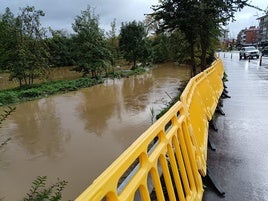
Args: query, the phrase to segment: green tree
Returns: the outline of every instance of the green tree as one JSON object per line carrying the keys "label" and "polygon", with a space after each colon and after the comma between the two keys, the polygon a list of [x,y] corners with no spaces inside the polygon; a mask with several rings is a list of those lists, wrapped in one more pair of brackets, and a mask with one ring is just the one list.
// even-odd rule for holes
{"label": "green tree", "polygon": [[214,40],[221,34],[222,25],[226,25],[229,21],[234,19],[234,12],[241,10],[244,6],[248,5],[247,0],[241,1],[233,0],[229,0],[226,2],[222,2],[222,0],[213,1],[207,0],[200,1],[199,14],[199,37],[199,42],[201,50],[201,54],[200,58],[201,62],[200,66],[203,71],[207,66],[207,59],[210,55],[208,54],[214,50],[215,50],[215,43],[218,41]]}
{"label": "green tree", "polygon": [[[190,64],[191,64],[191,59],[189,55],[189,52],[190,46],[187,40],[185,40],[185,36],[184,35],[180,30],[177,30],[173,32],[172,33],[170,36],[170,40],[171,58],[174,60],[178,61],[179,63]],[[196,59],[195,57],[195,61],[197,62]]]}
{"label": "green tree", "polygon": [[122,52],[125,59],[130,62],[133,62],[133,69],[137,68],[136,67],[137,61],[145,62],[148,59],[149,55],[148,44],[146,39],[147,33],[144,24],[141,22],[132,21],[134,22],[124,23],[122,23],[121,30],[120,29],[119,46],[121,52]]}
{"label": "green tree", "polygon": [[159,29],[159,25],[158,21],[155,21],[154,17],[151,15],[147,15],[145,16],[144,25],[145,25],[147,34],[150,34],[155,35]]}
{"label": "green tree", "polygon": [[165,32],[163,31],[168,31],[172,32],[178,29],[184,34],[185,38],[189,44],[189,52],[192,68],[192,75],[196,74],[195,48],[197,41],[198,35],[198,31],[199,23],[197,18],[198,14],[199,5],[198,0],[191,1],[187,0],[173,0],[175,1],[163,0],[160,5],[153,6],[153,10],[155,11],[153,15],[155,20],[159,22],[160,31]]}
{"label": "green tree", "polygon": [[171,0],[163,0],[157,5],[153,6],[154,13],[152,15],[157,22],[159,22],[159,26],[161,31],[165,31],[167,30],[171,32],[178,29],[184,34],[185,38],[189,44],[189,53],[191,60],[192,70],[193,74],[196,74],[196,49],[201,45],[201,64],[202,66],[206,65],[205,58],[206,60],[207,53],[211,46],[211,42],[220,34],[219,30],[221,25],[225,25],[228,21],[234,19],[234,13],[240,10],[245,6],[249,5],[247,0],[225,0],[227,1],[219,0],[212,1],[208,0]]}
{"label": "green tree", "polygon": [[41,29],[40,18],[46,14],[41,10],[37,10],[33,7],[28,6],[21,9],[21,13],[16,19],[16,36],[15,41],[16,45],[12,48],[13,52],[11,56],[13,60],[9,65],[10,75],[10,79],[17,79],[21,85],[28,85],[33,84],[35,78],[39,78],[46,75],[46,71],[48,66],[47,63],[48,53],[43,39],[45,33],[43,27]]}
{"label": "green tree", "polygon": [[13,13],[11,12],[9,8],[6,8],[5,13],[2,15],[0,15],[0,41],[1,39],[0,48],[0,69],[2,69],[4,70],[8,68],[9,64],[12,60],[12,53],[14,50],[16,38],[16,23],[15,25],[16,20]]}
{"label": "green tree", "polygon": [[190,60],[188,52],[189,48],[189,45],[183,34],[178,30],[177,30],[171,33],[157,33],[155,36],[151,37],[152,43],[152,60],[157,63],[160,62],[164,62],[169,60],[174,61],[176,61],[180,63],[189,64]]}
{"label": "green tree", "polygon": [[52,30],[50,27],[49,31],[50,30],[52,37],[47,38],[45,41],[48,47],[49,51],[49,65],[54,66],[60,67],[63,66],[70,66],[74,64],[71,52],[72,43],[72,39],[69,37],[67,33],[61,30]]}
{"label": "green tree", "polygon": [[179,31],[178,29],[173,32],[170,33],[165,31],[161,32],[159,32],[159,22],[154,19],[153,15],[146,15],[146,17],[144,21],[145,26],[148,34],[150,34],[150,39],[152,47],[152,53],[151,57],[153,62],[163,62],[169,60],[177,61],[180,63],[189,63],[189,57],[187,56],[187,52],[189,49],[189,45],[185,38],[184,34]]}
{"label": "green tree", "polygon": [[76,66],[75,70],[82,72],[85,77],[90,71],[93,77],[98,77],[102,71],[107,69],[110,64],[110,60],[111,54],[104,36],[104,32],[99,27],[99,18],[94,13],[89,6],[86,10],[81,12],[81,16],[77,16],[74,23],[72,25],[73,29],[76,33],[73,37],[74,43],[74,47],[73,52],[77,67]]}
{"label": "green tree", "polygon": [[170,53],[169,42],[169,38],[166,34],[162,33],[160,33],[151,38],[152,53],[151,56],[153,62],[155,63],[159,63],[164,62],[170,59]]}
{"label": "green tree", "polygon": [[111,56],[111,63],[114,68],[115,64],[115,61],[119,59],[120,55],[119,48],[119,39],[116,33],[116,20],[114,19],[111,24],[111,30],[107,33],[108,39],[107,39],[109,50],[110,48]]}

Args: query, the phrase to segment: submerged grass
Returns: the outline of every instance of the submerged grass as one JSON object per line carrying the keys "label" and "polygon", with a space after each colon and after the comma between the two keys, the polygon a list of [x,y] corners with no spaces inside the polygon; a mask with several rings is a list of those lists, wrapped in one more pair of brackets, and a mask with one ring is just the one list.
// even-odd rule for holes
{"label": "submerged grass", "polygon": [[29,86],[18,87],[11,89],[2,90],[0,93],[0,105],[7,105],[21,102],[31,100],[38,98],[47,97],[45,96],[61,93],[63,93],[76,90],[80,88],[89,87],[97,84],[102,82],[102,80],[99,80],[91,78],[81,78],[74,80],[56,81],[38,84],[29,85]]}
{"label": "submerged grass", "polygon": [[[49,96],[50,95],[65,93],[71,91],[75,91],[79,89],[93,86],[98,84],[103,83],[104,79],[101,77],[97,78],[99,79],[86,77],[87,78],[80,78],[73,80],[62,80],[47,82],[46,83],[34,84],[0,91],[0,106],[13,104],[22,102],[36,99]],[[120,71],[108,74],[108,77],[113,79],[116,78],[128,77],[129,76],[145,73],[146,69],[141,67],[134,70]]]}
{"label": "submerged grass", "polygon": [[156,119],[158,119],[164,115],[174,104],[180,100],[180,97],[188,82],[189,81],[184,81],[186,82],[183,82],[181,87],[177,90],[179,91],[177,95],[178,96],[176,96],[170,99],[172,100],[166,105],[166,107],[161,110],[160,113],[159,112],[156,116]]}

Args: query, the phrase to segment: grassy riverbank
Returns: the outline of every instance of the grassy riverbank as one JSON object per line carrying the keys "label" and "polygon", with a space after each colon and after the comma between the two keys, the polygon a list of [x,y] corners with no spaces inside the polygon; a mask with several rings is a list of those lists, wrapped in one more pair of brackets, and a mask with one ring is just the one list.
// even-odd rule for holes
{"label": "grassy riverbank", "polygon": [[[93,86],[104,82],[104,77],[99,77],[98,79],[94,78],[85,78],[80,78],[73,80],[62,80],[42,83],[8,89],[0,91],[0,106],[13,104],[22,102],[36,99],[46,97],[50,95],[66,93],[66,92],[79,90],[79,89]],[[113,78],[111,79],[126,77],[143,73],[147,70],[141,67],[134,70],[117,71],[108,74],[108,78]]]}

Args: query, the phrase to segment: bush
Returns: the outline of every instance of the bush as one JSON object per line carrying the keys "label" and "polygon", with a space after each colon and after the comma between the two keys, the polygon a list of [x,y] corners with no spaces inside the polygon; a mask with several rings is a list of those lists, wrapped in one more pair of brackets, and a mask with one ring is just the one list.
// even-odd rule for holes
{"label": "bush", "polygon": [[[89,78],[86,77],[73,80],[64,80],[54,81],[46,83],[28,85],[11,89],[4,90],[0,92],[0,106],[5,105],[17,103],[23,101],[25,101],[43,97],[59,93],[65,93],[69,91],[73,91],[77,90],[81,88],[90,87],[97,84],[103,83],[103,79],[101,77],[95,78]],[[146,68],[140,67],[133,70],[126,70],[118,72],[114,72],[109,74],[109,78],[115,78],[128,77],[128,76],[141,74],[145,72]]]}
{"label": "bush", "polygon": [[37,88],[31,88],[33,89],[28,89],[24,91],[21,91],[18,95],[19,98],[30,98],[34,97],[32,98],[39,97],[41,95],[41,91]]}
{"label": "bush", "polygon": [[0,106],[5,105],[16,103],[23,101],[30,100],[37,98],[43,97],[48,95],[52,95],[58,93],[65,93],[65,92],[78,90],[78,89],[92,86],[102,82],[102,79],[84,78],[78,78],[80,79],[72,80],[68,80],[49,82],[50,83],[35,84],[27,86],[18,87],[11,89],[4,90],[0,92]]}
{"label": "bush", "polygon": [[1,92],[0,93],[0,105],[5,105],[17,102],[19,101],[19,99],[16,92],[10,91],[3,91]]}
{"label": "bush", "polygon": [[46,181],[47,177],[45,176],[38,176],[32,183],[32,185],[30,189],[30,191],[23,200],[24,201],[57,201],[61,200],[62,196],[62,192],[64,188],[67,184],[67,182],[63,180],[63,181],[58,180],[56,183],[48,187],[46,187]]}

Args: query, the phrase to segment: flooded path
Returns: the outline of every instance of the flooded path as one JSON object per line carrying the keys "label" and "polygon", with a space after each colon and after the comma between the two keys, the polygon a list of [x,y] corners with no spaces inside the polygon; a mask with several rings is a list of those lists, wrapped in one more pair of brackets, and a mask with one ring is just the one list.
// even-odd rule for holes
{"label": "flooded path", "polygon": [[39,175],[48,177],[48,184],[52,184],[58,178],[66,180],[68,184],[63,192],[63,200],[74,199],[138,137],[152,124],[152,109],[156,115],[177,93],[181,82],[189,79],[190,73],[188,68],[171,64],[167,64],[153,69],[143,75],[117,80],[108,80],[103,84],[70,93],[19,104],[15,112],[2,124],[0,141],[11,137],[10,141],[0,149],[0,200],[7,201],[21,200],[28,191],[33,180]]}

